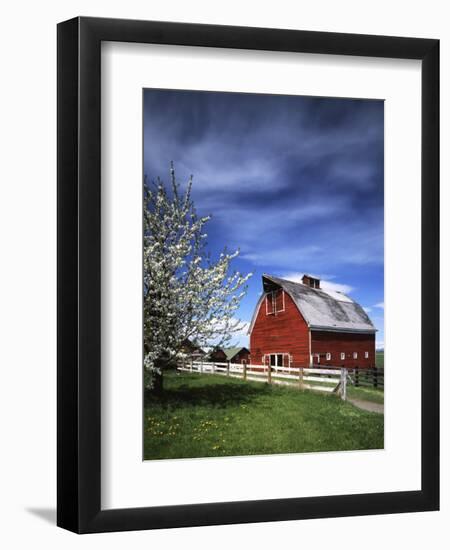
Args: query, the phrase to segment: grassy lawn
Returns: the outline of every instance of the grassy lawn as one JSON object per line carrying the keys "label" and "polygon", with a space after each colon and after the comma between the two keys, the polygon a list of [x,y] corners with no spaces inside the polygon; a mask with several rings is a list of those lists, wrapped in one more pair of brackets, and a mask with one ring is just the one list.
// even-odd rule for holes
{"label": "grassy lawn", "polygon": [[162,397],[146,396],[144,416],[144,459],[180,458],[285,453],[383,448],[384,415],[362,411],[334,396],[250,382],[219,376],[169,372],[165,374],[164,388]]}
{"label": "grassy lawn", "polygon": [[383,404],[384,402],[384,391],[379,389],[371,388],[360,387],[356,387],[349,385],[347,387],[347,394],[349,398],[354,398],[369,401],[376,403]]}
{"label": "grassy lawn", "polygon": [[[383,404],[384,402],[384,389],[379,389],[368,387],[361,387],[363,386],[356,387],[349,385],[347,387],[347,393],[350,398],[354,398],[369,401],[376,403]],[[376,367],[380,369],[384,369],[384,352],[376,352]]]}
{"label": "grassy lawn", "polygon": [[384,351],[377,351],[375,356],[376,366],[378,368],[384,368]]}

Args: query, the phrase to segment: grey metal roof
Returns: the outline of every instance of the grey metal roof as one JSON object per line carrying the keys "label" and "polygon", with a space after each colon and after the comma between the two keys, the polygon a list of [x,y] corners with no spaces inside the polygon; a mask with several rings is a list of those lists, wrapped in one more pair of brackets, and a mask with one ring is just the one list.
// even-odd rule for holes
{"label": "grey metal roof", "polygon": [[275,287],[280,287],[289,294],[307,323],[311,329],[353,332],[375,333],[376,329],[364,309],[356,302],[342,293],[323,289],[315,289],[301,283],[297,283],[268,275],[263,275],[263,284],[265,292]]}
{"label": "grey metal roof", "polygon": [[240,351],[245,350],[248,352],[250,351],[245,347],[239,347],[222,348],[227,358],[227,360],[230,360],[234,358]]}

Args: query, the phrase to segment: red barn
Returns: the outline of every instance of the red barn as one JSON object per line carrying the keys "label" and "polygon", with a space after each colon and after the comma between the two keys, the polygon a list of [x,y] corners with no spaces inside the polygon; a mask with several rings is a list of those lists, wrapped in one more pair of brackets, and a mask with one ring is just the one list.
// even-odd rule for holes
{"label": "red barn", "polygon": [[368,316],[361,306],[343,293],[321,289],[319,279],[307,275],[303,275],[302,284],[267,275],[262,275],[263,292],[256,306],[249,330],[251,360],[251,364],[269,364],[273,366],[307,367],[311,365],[323,367],[329,366],[353,368],[375,367],[375,328]]}

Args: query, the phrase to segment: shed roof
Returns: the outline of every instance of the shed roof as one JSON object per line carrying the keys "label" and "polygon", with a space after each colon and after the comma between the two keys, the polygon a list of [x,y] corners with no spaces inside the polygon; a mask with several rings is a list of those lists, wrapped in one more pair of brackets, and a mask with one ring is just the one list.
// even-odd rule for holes
{"label": "shed roof", "polygon": [[248,352],[250,351],[246,348],[244,347],[232,347],[228,348],[223,348],[222,350],[225,354],[227,358],[227,360],[230,360],[237,355],[240,351],[245,350]]}
{"label": "shed roof", "polygon": [[[312,288],[306,285],[264,274],[262,278],[264,291],[267,292],[278,287],[282,288],[292,299],[310,328],[314,330],[324,330],[340,332],[352,332],[375,333],[376,329],[364,309],[354,300],[342,293],[323,289]],[[257,312],[257,307],[250,327],[251,331]],[[262,301],[264,294],[259,301]]]}

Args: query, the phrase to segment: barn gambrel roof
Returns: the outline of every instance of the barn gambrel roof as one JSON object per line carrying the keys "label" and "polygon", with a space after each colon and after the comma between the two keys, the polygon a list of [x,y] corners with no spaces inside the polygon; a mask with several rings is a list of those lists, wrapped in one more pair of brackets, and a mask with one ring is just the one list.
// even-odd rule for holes
{"label": "barn gambrel roof", "polygon": [[249,331],[251,332],[260,306],[266,293],[277,288],[281,288],[291,297],[310,329],[343,332],[375,333],[376,329],[365,311],[357,302],[342,293],[323,289],[312,288],[307,285],[264,274],[262,278],[264,291],[256,307]]}

